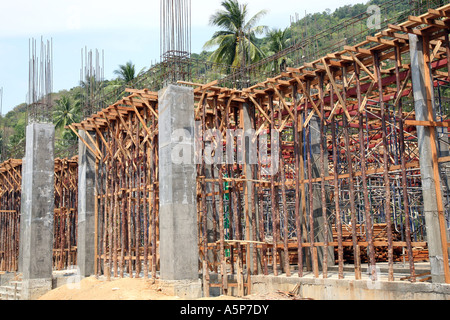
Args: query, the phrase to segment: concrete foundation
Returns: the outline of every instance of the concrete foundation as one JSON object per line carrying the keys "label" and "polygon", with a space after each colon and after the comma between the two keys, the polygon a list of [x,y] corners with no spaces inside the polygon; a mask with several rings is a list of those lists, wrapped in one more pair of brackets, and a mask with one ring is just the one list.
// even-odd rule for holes
{"label": "concrete foundation", "polygon": [[159,92],[159,170],[160,184],[159,188],[160,196],[160,260],[161,280],[192,280],[197,281],[199,277],[199,265],[197,235],[197,212],[196,185],[196,167],[194,163],[194,98],[193,89],[171,85]]}
{"label": "concrete foundation", "polygon": [[392,282],[384,281],[380,281],[344,279],[323,279],[290,277],[280,276],[276,277],[272,276],[252,276],[252,293],[256,293],[260,294],[274,292],[278,290],[285,292],[289,292],[294,289],[297,284],[301,284],[298,293],[303,298],[307,298],[317,300],[450,300],[450,285],[446,284],[418,283],[413,283],[402,281],[396,281]]}
{"label": "concrete foundation", "polygon": [[33,279],[23,280],[22,283],[21,300],[36,300],[45,294],[53,289],[53,281],[52,277],[47,279]]}
{"label": "concrete foundation", "polygon": [[164,293],[170,296],[176,296],[182,299],[189,300],[193,300],[198,299],[203,297],[203,286],[201,280],[193,281],[186,280],[184,281],[160,281],[160,286]]}
{"label": "concrete foundation", "polygon": [[[78,239],[77,260],[81,277],[88,277],[94,274],[95,258],[94,246],[95,242],[95,197],[96,193],[95,186],[95,157],[82,141],[79,141],[78,176]],[[91,141],[87,137],[87,132],[79,130],[79,135],[86,141]]]}
{"label": "concrete foundation", "polygon": [[53,228],[54,204],[54,136],[55,130],[54,125],[33,123],[26,127],[26,150],[25,161],[26,165],[22,173],[23,179],[21,204],[22,210],[21,225],[23,229],[21,239],[23,284],[22,299],[34,299],[52,288]]}

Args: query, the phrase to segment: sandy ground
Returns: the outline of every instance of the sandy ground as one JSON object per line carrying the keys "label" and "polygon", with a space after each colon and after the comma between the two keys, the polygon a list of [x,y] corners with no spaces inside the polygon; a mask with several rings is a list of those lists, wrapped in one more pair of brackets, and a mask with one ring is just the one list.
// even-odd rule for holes
{"label": "sandy ground", "polygon": [[[114,279],[110,281],[103,279],[97,279],[94,277],[84,278],[81,282],[75,283],[70,283],[53,290],[43,296],[38,300],[182,300],[176,296],[172,296],[156,282],[152,280],[136,279],[132,278]],[[241,298],[228,296],[224,296],[209,298],[202,298],[198,300],[293,300],[293,297],[288,297],[285,293],[279,292],[267,293],[257,295],[252,295]]]}
{"label": "sandy ground", "polygon": [[142,279],[133,279],[127,278],[110,281],[99,280],[93,277],[83,279],[80,283],[70,283],[53,290],[43,296],[38,300],[168,300],[179,299],[176,297],[171,297],[160,291],[152,284]]}
{"label": "sandy ground", "polygon": [[[176,296],[172,296],[168,293],[156,283],[151,280],[137,279],[130,278],[116,279],[109,281],[104,280],[93,277],[83,279],[80,283],[70,283],[53,290],[43,296],[38,300],[181,300]],[[220,296],[212,299],[217,300],[233,300],[237,298]]]}

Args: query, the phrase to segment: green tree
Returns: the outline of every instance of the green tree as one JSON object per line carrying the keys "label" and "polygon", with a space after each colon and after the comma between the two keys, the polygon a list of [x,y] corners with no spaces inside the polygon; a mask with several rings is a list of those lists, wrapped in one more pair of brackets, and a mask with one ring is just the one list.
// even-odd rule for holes
{"label": "green tree", "polygon": [[[267,34],[267,42],[268,40],[267,49],[267,56],[271,56],[274,55],[290,46],[290,41],[289,34],[290,30],[287,28],[283,30],[279,29],[274,29],[270,30]],[[284,69],[285,69],[287,62],[286,58],[280,58],[273,61],[272,71],[279,72]]]}
{"label": "green tree", "polygon": [[9,113],[7,118],[9,118],[11,122],[11,128],[5,128],[5,131],[9,131],[8,132],[5,137],[5,141],[7,150],[6,151],[7,157],[17,159],[23,158],[25,151],[25,132],[27,124],[26,104],[24,112],[17,112],[18,107]]}
{"label": "green tree", "polygon": [[204,50],[218,47],[211,55],[209,60],[216,63],[220,63],[236,67],[240,67],[244,61],[247,63],[254,63],[266,56],[256,43],[257,39],[256,36],[263,34],[267,27],[263,26],[257,26],[259,21],[268,11],[262,10],[248,20],[248,9],[247,4],[242,5],[236,0],[225,0],[220,4],[225,10],[219,10],[210,17],[210,25],[220,27],[222,30],[215,32],[212,38],[204,44]]}
{"label": "green tree", "polygon": [[75,102],[75,103],[71,100],[69,96],[65,95],[60,98],[60,99],[56,101],[56,105],[55,109],[53,113],[53,122],[57,130],[64,130],[65,126],[69,125],[78,121],[80,117],[80,107],[79,103]]}
{"label": "green tree", "polygon": [[136,70],[136,68],[132,61],[128,61],[125,65],[119,65],[118,69],[114,70],[114,74],[116,74],[120,80],[121,80],[126,83],[128,83],[134,80],[145,72],[145,68],[141,70],[137,75]]}

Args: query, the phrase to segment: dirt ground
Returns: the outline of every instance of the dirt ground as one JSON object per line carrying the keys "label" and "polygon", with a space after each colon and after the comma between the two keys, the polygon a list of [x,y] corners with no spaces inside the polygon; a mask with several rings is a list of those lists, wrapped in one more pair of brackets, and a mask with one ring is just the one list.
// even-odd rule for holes
{"label": "dirt ground", "polygon": [[[176,296],[171,296],[164,288],[160,287],[158,283],[155,283],[151,280],[138,279],[130,278],[116,279],[109,281],[104,280],[93,277],[88,277],[77,283],[70,283],[53,290],[43,296],[38,300],[181,300]],[[236,299],[232,297],[227,297],[221,296],[213,299],[221,300]]]}
{"label": "dirt ground", "polygon": [[[53,290],[43,296],[38,300],[181,300],[176,296],[172,296],[156,282],[149,280],[128,278],[116,279],[109,281],[92,277],[83,279],[80,283],[70,283]],[[227,296],[223,296],[210,298],[202,298],[199,300],[293,300],[293,297],[289,297],[284,293],[278,291],[273,293],[267,293],[259,295],[252,295],[241,298]]]}

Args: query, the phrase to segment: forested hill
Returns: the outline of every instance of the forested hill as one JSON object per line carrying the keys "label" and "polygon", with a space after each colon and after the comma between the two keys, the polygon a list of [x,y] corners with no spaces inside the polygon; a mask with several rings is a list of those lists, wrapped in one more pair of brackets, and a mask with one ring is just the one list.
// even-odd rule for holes
{"label": "forested hill", "polygon": [[[330,29],[330,34],[311,43],[306,50],[310,53],[321,54],[322,50],[328,50],[330,44],[328,39],[335,39],[341,37],[340,33],[348,30],[336,30],[336,26],[342,25],[346,28],[363,28],[366,22],[362,21],[358,24],[347,24],[346,22],[366,12],[370,5],[378,5],[384,8],[389,1],[397,4],[382,12],[383,21],[389,21],[389,17],[398,17],[404,15],[405,20],[413,8],[437,7],[446,4],[449,0],[375,0],[367,1],[361,0],[361,4],[349,5],[338,8],[333,12],[329,9],[322,12],[309,13],[303,2],[299,2],[299,7],[291,11],[299,13],[284,30],[277,30],[268,26],[268,32],[259,37],[255,41],[266,57],[272,55],[301,41],[322,33]],[[58,125],[56,133],[56,156],[66,157],[76,153],[76,136],[71,132],[64,129],[64,125],[81,120],[82,112],[83,91],[80,86],[58,92],[53,94],[54,106],[54,123]],[[26,118],[26,104],[20,104],[0,119],[0,138],[1,162],[11,158],[22,158],[24,154]],[[101,85],[103,94],[127,83],[130,78],[117,76],[118,78],[104,81]],[[191,54],[193,59],[208,60],[212,52],[202,51],[204,52]],[[351,39],[346,39],[348,44],[359,41],[355,36]],[[135,77],[139,76],[132,71],[132,75]],[[289,12],[285,20],[289,21]],[[127,63],[126,67],[132,67]]]}

